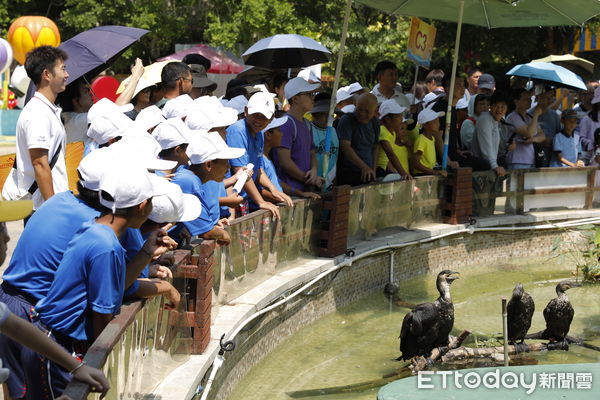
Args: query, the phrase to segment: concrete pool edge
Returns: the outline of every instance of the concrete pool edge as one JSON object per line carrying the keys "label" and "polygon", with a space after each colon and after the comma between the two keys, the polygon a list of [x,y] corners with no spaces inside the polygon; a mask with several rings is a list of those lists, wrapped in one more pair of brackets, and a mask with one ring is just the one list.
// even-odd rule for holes
{"label": "concrete pool edge", "polygon": [[[334,260],[318,258],[308,260],[299,265],[276,274],[261,284],[225,305],[221,306],[217,315],[213,319],[211,341],[204,354],[190,357],[188,361],[171,373],[153,392],[158,399],[191,399],[198,385],[210,367],[219,350],[219,339],[222,334],[230,334],[247,318],[296,286],[309,281],[321,273],[338,265],[345,260],[342,256]],[[418,227],[410,231],[396,231],[381,235],[355,245],[356,256],[364,255],[377,248],[388,246],[393,247],[418,241],[441,241],[440,236],[451,237],[457,235],[464,235],[470,228],[466,225],[429,224]],[[488,217],[477,221],[476,228],[489,228],[519,226],[571,220],[575,219],[600,218],[600,210],[564,210],[533,213],[524,215]],[[182,382],[190,382],[183,386]],[[230,370],[235,366],[228,366]],[[214,389],[221,389],[217,385]]]}

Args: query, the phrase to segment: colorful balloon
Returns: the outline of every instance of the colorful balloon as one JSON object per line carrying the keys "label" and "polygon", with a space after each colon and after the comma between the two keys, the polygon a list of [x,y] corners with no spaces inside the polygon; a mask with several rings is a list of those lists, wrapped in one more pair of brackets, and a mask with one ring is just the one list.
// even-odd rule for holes
{"label": "colorful balloon", "polygon": [[35,48],[43,45],[58,46],[60,43],[60,35],[57,25],[51,20],[42,16],[24,16],[16,19],[9,28],[7,38],[12,47],[14,53],[14,57],[20,64],[24,64],[27,53]]}
{"label": "colorful balloon", "polygon": [[13,57],[13,53],[11,45],[4,39],[0,38],[0,73],[4,72],[11,64]]}

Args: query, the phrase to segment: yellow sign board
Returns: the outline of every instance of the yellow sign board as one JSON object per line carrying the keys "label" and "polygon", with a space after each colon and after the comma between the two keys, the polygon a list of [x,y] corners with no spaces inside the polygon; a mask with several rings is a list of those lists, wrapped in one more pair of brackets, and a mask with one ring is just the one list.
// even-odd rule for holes
{"label": "yellow sign board", "polygon": [[429,68],[436,34],[436,28],[428,24],[416,17],[412,17],[411,26],[408,43],[408,58],[412,60],[417,64],[423,67]]}

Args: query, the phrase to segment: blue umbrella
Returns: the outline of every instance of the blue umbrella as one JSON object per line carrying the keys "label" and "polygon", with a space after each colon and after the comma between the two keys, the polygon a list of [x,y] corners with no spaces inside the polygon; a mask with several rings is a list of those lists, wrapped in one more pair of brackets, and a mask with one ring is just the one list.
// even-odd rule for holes
{"label": "blue umbrella", "polygon": [[523,77],[533,80],[542,81],[551,85],[559,87],[564,87],[579,90],[587,90],[586,86],[581,77],[569,70],[556,64],[545,62],[529,62],[531,63],[517,65],[505,74],[505,75]]}
{"label": "blue umbrella", "polygon": [[67,71],[69,74],[68,84],[83,76],[90,79],[108,67],[129,47],[150,31],[142,29],[122,26],[101,26],[85,31],[62,43],[59,47],[67,53],[69,57],[66,63]]}
{"label": "blue umbrella", "polygon": [[331,52],[326,48],[313,39],[303,36],[295,34],[279,34],[267,38],[261,39],[245,51],[242,55],[245,64],[255,66],[271,69],[288,68],[299,68],[327,62],[330,60]]}

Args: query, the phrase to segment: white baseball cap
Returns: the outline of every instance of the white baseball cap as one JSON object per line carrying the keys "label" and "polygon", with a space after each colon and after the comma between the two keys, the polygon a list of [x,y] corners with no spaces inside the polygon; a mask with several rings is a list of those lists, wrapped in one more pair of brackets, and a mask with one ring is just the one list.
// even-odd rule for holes
{"label": "white baseball cap", "polygon": [[300,70],[297,76],[302,78],[309,82],[318,83],[322,82],[321,81],[321,80],[312,69],[308,68],[307,68]]}
{"label": "white baseball cap", "polygon": [[86,135],[98,145],[106,144],[110,140],[123,135],[125,131],[133,125],[133,121],[121,113],[123,117],[122,119],[116,114],[111,117],[102,115],[95,118],[89,126]]}
{"label": "white baseball cap", "polygon": [[180,117],[179,118],[187,116],[189,110],[194,103],[194,101],[188,94],[184,94],[170,100],[165,103],[162,110],[163,116],[167,119],[171,118]]}
{"label": "white baseball cap", "polygon": [[336,93],[336,102],[338,103],[353,97],[349,90],[349,86],[345,86],[343,87],[338,89]]}
{"label": "white baseball cap", "polygon": [[364,89],[362,85],[358,82],[355,82],[348,86],[348,91],[353,95],[359,91],[360,91]]}
{"label": "white baseball cap", "polygon": [[99,200],[101,204],[114,212],[118,209],[122,209],[135,206],[153,197],[164,193],[164,189],[157,183],[156,179],[165,179],[149,173],[145,168],[137,164],[128,162],[122,162],[106,166],[99,185]]}
{"label": "white baseball cap", "polygon": [[441,117],[445,115],[445,112],[442,111],[438,112],[434,111],[431,106],[424,108],[423,110],[419,112],[417,120],[420,125],[422,125],[435,119]]}
{"label": "white baseball cap", "polygon": [[134,122],[135,126],[146,132],[155,127],[162,122],[166,120],[161,111],[156,105],[152,105],[141,110],[138,114]]}
{"label": "white baseball cap", "polygon": [[379,118],[382,119],[389,114],[403,114],[407,108],[399,105],[394,99],[389,99],[382,102],[379,107]]}
{"label": "white baseball cap", "polygon": [[268,130],[280,127],[288,121],[288,117],[286,114],[285,116],[278,118],[273,119],[267,126],[267,127],[263,129],[263,132],[267,132]]}
{"label": "white baseball cap", "polygon": [[247,106],[246,106],[248,114],[260,113],[268,119],[271,119],[275,111],[274,97],[275,95],[271,93],[265,93],[261,91],[253,94],[248,101]]}
{"label": "white baseball cap", "polygon": [[248,99],[243,95],[239,95],[228,101],[226,100],[221,100],[221,102],[224,106],[232,108],[236,110],[238,114],[243,114],[244,110],[248,103]]}
{"label": "white baseball cap", "polygon": [[187,126],[191,129],[208,131],[208,130],[219,127],[226,127],[238,121],[238,113],[235,109],[228,107],[224,107],[219,103],[218,107],[214,105],[206,106],[196,106],[186,119]]}
{"label": "white baseball cap", "polygon": [[424,96],[423,101],[427,107],[428,106],[431,105],[429,104],[436,100],[442,95],[444,95],[444,93],[434,92],[429,92]]}
{"label": "white baseball cap", "polygon": [[246,153],[246,150],[242,148],[229,147],[217,132],[210,132],[204,135],[197,135],[193,137],[188,146],[186,152],[190,160],[190,164],[201,164],[210,161],[220,159],[235,159],[240,157]]}
{"label": "white baseball cap", "polygon": [[405,94],[405,96],[408,100],[411,106],[412,105],[418,104],[423,102],[423,99],[419,99],[415,97],[412,93],[409,93]]}
{"label": "white baseball cap", "polygon": [[87,114],[87,118],[88,124],[93,122],[92,121],[96,118],[100,116],[108,116],[110,119],[116,115],[122,115],[128,118],[123,113],[133,110],[133,105],[130,103],[123,106],[119,106],[110,100],[106,98],[102,98],[92,105]]}
{"label": "white baseball cap", "polygon": [[469,101],[464,97],[463,97],[459,99],[456,104],[456,109],[458,110],[463,109],[467,109]]}
{"label": "white baseball cap", "polygon": [[119,141],[108,148],[114,152],[116,159],[129,159],[149,170],[157,170],[161,171],[168,170],[172,170],[177,165],[176,161],[163,160],[157,157],[162,149],[159,143],[150,134],[138,134],[129,132]]}
{"label": "white baseball cap", "polygon": [[341,111],[344,113],[350,113],[354,112],[356,106],[353,104],[349,104],[341,108]]}
{"label": "white baseball cap", "polygon": [[152,200],[153,207],[148,219],[157,223],[182,222],[191,221],[196,219],[200,216],[202,209],[201,202],[197,196],[183,193],[179,185],[172,183],[165,179],[161,179],[158,185],[165,194],[159,195],[155,195]]}
{"label": "white baseball cap", "polygon": [[95,191],[99,190],[100,181],[107,166],[112,165],[115,161],[113,154],[108,147],[97,149],[87,154],[81,161],[77,169],[80,178],[79,183],[85,188],[89,190]]}
{"label": "white baseball cap", "polygon": [[169,149],[189,142],[189,138],[191,133],[186,124],[179,118],[170,118],[158,125],[151,134],[159,144],[162,150]]}
{"label": "white baseball cap", "polygon": [[320,83],[311,84],[307,81],[301,77],[295,77],[287,82],[284,88],[285,98],[289,100],[294,96],[300,93],[311,92],[315,91],[317,89],[321,86]]}

